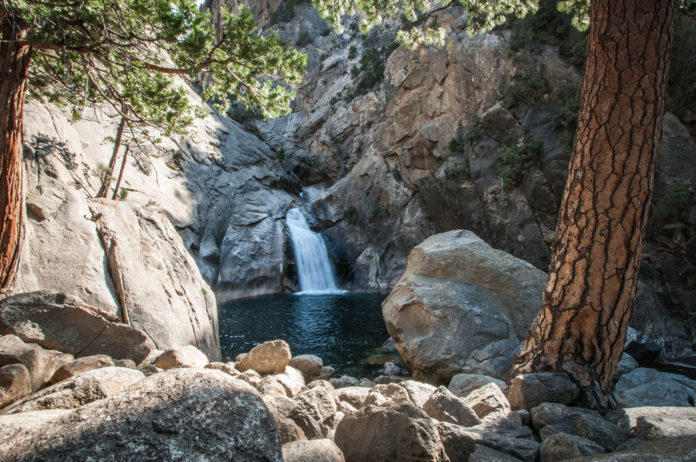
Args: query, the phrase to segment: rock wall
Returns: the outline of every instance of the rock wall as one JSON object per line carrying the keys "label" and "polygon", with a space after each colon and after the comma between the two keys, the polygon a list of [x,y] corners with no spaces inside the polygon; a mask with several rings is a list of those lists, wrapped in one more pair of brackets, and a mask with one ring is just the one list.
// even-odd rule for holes
{"label": "rock wall", "polygon": [[[27,212],[22,260],[14,292],[45,290],[67,293],[146,332],[158,349],[193,344],[213,358],[219,358],[217,301],[267,293],[284,291],[285,255],[288,243],[283,221],[287,208],[298,198],[299,181],[281,166],[272,150],[263,142],[229,120],[213,115],[195,121],[187,135],[163,141],[157,150],[143,140],[126,138],[124,143],[132,146],[118,200],[94,199],[99,186],[97,165],[109,163],[117,121],[98,111],[86,109],[79,120],[70,121],[65,110],[34,99],[25,108],[24,150]],[[199,97],[190,90],[191,102],[201,105]]]}

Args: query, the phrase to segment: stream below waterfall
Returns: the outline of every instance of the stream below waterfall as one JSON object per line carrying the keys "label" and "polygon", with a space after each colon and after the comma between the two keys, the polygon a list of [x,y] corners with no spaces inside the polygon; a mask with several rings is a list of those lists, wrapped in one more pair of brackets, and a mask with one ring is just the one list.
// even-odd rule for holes
{"label": "stream below waterfall", "polygon": [[336,376],[347,375],[358,377],[374,377],[384,362],[392,359],[382,351],[381,347],[389,336],[382,317],[381,306],[384,295],[363,293],[308,295],[298,294],[282,294],[245,299],[224,304],[219,307],[219,327],[223,360],[232,361],[238,354],[247,352],[257,344],[274,339],[283,339],[289,343],[293,356],[304,354],[315,354],[323,359],[324,364],[336,368]]}

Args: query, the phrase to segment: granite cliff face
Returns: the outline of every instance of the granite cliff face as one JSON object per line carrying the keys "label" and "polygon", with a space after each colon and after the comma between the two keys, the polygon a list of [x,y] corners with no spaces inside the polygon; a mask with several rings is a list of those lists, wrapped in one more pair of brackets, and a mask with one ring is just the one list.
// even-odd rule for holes
{"label": "granite cliff face", "polygon": [[[193,344],[213,358],[219,357],[216,293],[219,300],[283,291],[284,257],[287,241],[283,219],[300,185],[295,177],[284,170],[266,144],[231,121],[211,115],[195,122],[187,136],[165,141],[159,150],[148,146],[143,140],[127,140],[131,153],[119,194],[123,200],[93,199],[100,185],[95,165],[108,163],[113,143],[109,139],[115,132],[115,122],[99,112],[86,111],[79,121],[70,122],[63,111],[50,104],[32,100],[26,107],[24,149],[27,199],[26,236],[20,270],[13,292],[44,290],[59,291],[79,297],[84,302],[144,331],[158,349]],[[197,94],[190,92],[191,99],[200,104]]]}
{"label": "granite cliff face", "polygon": [[[412,52],[393,43],[398,23],[380,26],[365,37],[357,33],[356,18],[345,20],[345,33],[335,36],[307,3],[296,2],[291,14],[272,26],[286,42],[296,44],[308,55],[308,75],[299,90],[291,116],[256,124],[270,145],[285,155],[283,165],[298,176],[308,194],[318,225],[331,245],[345,285],[358,289],[389,291],[404,272],[409,251],[430,235],[455,229],[470,229],[491,245],[546,270],[570,155],[574,98],[582,79],[582,71],[556,47],[537,41],[521,52],[513,30],[468,36],[459,9],[450,9],[439,14],[437,20],[448,32],[445,47],[422,47]],[[696,143],[686,121],[668,112],[665,117],[650,231],[643,252],[642,279],[645,284],[634,318],[634,326],[677,354],[696,348],[688,331],[696,325],[696,311],[689,294],[693,294],[696,265],[696,220],[685,211],[695,183]],[[679,346],[670,347],[668,325],[691,326],[677,334]],[[384,76],[366,83],[366,76],[379,74],[384,68]],[[537,86],[532,97],[520,93]]]}

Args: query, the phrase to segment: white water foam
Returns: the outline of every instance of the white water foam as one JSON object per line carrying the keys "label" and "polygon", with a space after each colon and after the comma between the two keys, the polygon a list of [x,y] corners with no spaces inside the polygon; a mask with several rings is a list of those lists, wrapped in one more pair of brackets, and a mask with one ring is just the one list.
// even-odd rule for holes
{"label": "white water foam", "polygon": [[332,266],[330,262],[325,244],[321,236],[310,229],[305,218],[297,207],[287,212],[286,221],[292,242],[301,290],[303,295],[346,293],[337,287]]}

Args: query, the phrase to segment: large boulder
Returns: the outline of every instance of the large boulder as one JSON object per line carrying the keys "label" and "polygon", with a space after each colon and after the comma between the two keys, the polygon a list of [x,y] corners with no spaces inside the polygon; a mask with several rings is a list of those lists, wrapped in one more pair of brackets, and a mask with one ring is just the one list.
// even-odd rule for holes
{"label": "large boulder", "polygon": [[2,414],[13,414],[54,409],[72,409],[94,401],[112,396],[123,389],[145,378],[143,373],[135,369],[116,367],[105,367],[98,369],[94,369],[75,376],[43,389],[24,398],[3,409]]}
{"label": "large boulder", "polygon": [[74,356],[55,350],[47,350],[33,343],[25,343],[18,337],[14,335],[5,335],[0,338],[0,367],[10,364],[19,363],[23,364],[30,371],[32,391],[36,391],[46,384],[60,367],[73,361]]}
{"label": "large boulder", "polygon": [[696,408],[690,407],[651,407],[644,407],[617,409],[608,413],[606,417],[617,425],[644,440],[653,440],[666,437],[689,436],[696,438]]}
{"label": "large boulder", "polygon": [[297,405],[292,411],[291,417],[300,427],[306,436],[310,439],[327,437],[333,426],[333,419],[336,413],[338,400],[334,387],[327,381],[320,380],[313,382],[304,390],[296,396],[294,400]]}
{"label": "large boulder", "polygon": [[98,234],[104,246],[106,258],[120,304],[124,321],[145,332],[158,349],[194,345],[213,361],[221,359],[218,330],[217,305],[213,294],[202,279],[194,260],[184,246],[181,238],[169,220],[159,213],[145,209],[136,208],[125,202],[104,201],[90,203],[90,209],[96,220]]}
{"label": "large boulder", "polygon": [[447,383],[456,373],[479,373],[503,379],[519,346],[540,306],[546,275],[531,265],[504,252],[493,249],[471,232],[458,230],[432,236],[414,248],[409,257],[406,271],[383,304],[384,319],[401,357],[415,379],[438,383]]}
{"label": "large boulder", "polygon": [[224,460],[282,462],[279,434],[272,416],[254,389],[222,372],[204,369],[173,369],[152,376],[108,398],[88,404],[51,420],[17,430],[14,426],[6,430],[0,443],[0,460],[112,460],[117,457],[124,460]]}
{"label": "large boulder", "polygon": [[0,334],[12,334],[27,342],[34,343],[48,349],[53,349],[78,356],[86,356],[98,354],[107,354],[113,357],[131,359],[138,363],[148,355],[153,346],[152,342],[142,331],[119,322],[114,318],[98,309],[85,304],[78,298],[62,293],[41,291],[19,294],[0,300]]}
{"label": "large boulder", "polygon": [[335,442],[343,452],[347,462],[351,462],[426,461],[439,462],[448,460],[433,421],[422,411],[410,403],[391,403],[384,406],[366,406],[358,412],[344,417],[336,428]]}
{"label": "large boulder", "polygon": [[621,407],[664,406],[694,406],[696,402],[696,380],[677,374],[667,373],[648,368],[641,367],[633,370],[621,376],[615,386],[614,393],[617,403]]}

